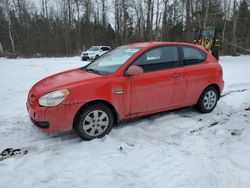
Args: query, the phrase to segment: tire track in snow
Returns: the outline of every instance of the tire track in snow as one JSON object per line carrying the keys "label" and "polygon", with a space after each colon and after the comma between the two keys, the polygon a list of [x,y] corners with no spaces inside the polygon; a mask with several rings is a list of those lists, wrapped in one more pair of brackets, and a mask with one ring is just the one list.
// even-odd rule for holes
{"label": "tire track in snow", "polygon": [[222,94],[221,97],[222,98],[233,93],[239,93],[244,92],[249,90],[250,88],[246,89],[241,89],[229,91]]}

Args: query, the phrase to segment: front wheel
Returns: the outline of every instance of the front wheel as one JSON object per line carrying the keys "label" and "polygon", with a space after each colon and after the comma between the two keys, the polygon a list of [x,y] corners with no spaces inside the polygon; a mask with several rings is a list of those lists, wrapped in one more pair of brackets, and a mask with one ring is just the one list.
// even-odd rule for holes
{"label": "front wheel", "polygon": [[213,111],[216,106],[219,96],[219,94],[216,88],[211,86],[207,88],[206,88],[201,95],[198,102],[196,106],[199,111],[203,113],[208,113]]}
{"label": "front wheel", "polygon": [[91,140],[95,138],[99,138],[103,137],[110,132],[113,126],[114,122],[114,116],[111,110],[106,106],[101,104],[97,104],[97,105],[90,106],[83,109],[78,116],[75,127],[75,129],[78,135],[84,140]]}

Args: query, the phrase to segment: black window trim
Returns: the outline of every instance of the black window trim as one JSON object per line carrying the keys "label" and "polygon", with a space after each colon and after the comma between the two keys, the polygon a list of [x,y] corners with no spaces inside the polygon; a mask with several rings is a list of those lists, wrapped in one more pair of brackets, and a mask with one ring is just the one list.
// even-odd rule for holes
{"label": "black window trim", "polygon": [[165,45],[161,45],[150,48],[145,51],[134,60],[133,62],[128,65],[124,72],[124,76],[128,76],[126,74],[126,72],[130,66],[134,65],[134,64],[137,60],[139,58],[146,53],[152,50],[159,48],[165,47],[169,47],[173,46],[177,48],[178,59],[177,66],[175,67],[164,69],[147,72],[142,73],[144,74],[156,72],[167,70],[178,68],[182,67],[183,65],[182,49],[181,48],[179,44],[163,44]]}
{"label": "black window trim", "polygon": [[[110,47],[106,46],[102,46],[100,49],[104,51],[110,51],[111,50]],[[101,49],[103,48],[107,49],[105,50]]]}
{"label": "black window trim", "polygon": [[[205,62],[207,59],[207,53],[206,53],[202,50],[194,46],[185,45],[181,44],[183,45],[179,45],[180,49],[181,57],[181,63],[183,67],[188,66],[192,66],[199,65],[205,63]],[[185,47],[188,48],[192,48],[197,50],[203,54],[204,54],[204,61],[203,61],[199,63],[187,65],[184,65],[184,52],[183,48]]]}

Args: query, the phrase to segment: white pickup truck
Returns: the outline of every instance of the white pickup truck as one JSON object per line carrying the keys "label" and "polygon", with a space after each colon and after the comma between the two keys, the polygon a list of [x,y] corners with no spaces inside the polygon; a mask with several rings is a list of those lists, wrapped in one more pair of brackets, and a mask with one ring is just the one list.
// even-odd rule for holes
{"label": "white pickup truck", "polygon": [[93,60],[97,59],[98,58],[102,55],[106,53],[111,50],[111,47],[107,46],[93,46],[86,51],[82,52],[81,57],[82,61]]}

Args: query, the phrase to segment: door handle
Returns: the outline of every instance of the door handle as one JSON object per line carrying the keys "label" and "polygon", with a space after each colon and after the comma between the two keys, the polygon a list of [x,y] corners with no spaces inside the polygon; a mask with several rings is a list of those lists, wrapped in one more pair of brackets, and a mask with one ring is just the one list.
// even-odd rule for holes
{"label": "door handle", "polygon": [[175,73],[171,76],[174,78],[180,78],[182,75],[179,73]]}
{"label": "door handle", "polygon": [[124,94],[124,90],[122,89],[118,89],[114,91],[114,94],[118,95],[123,94]]}

